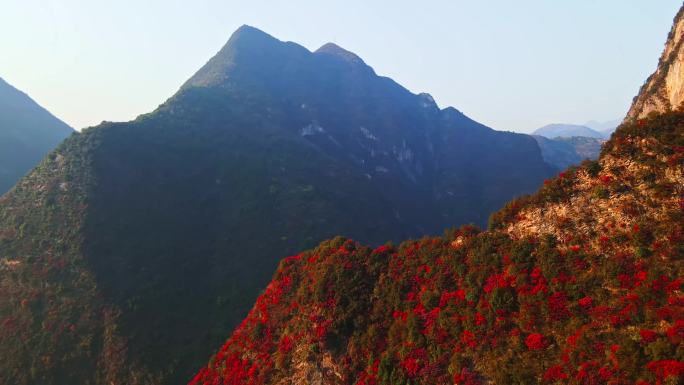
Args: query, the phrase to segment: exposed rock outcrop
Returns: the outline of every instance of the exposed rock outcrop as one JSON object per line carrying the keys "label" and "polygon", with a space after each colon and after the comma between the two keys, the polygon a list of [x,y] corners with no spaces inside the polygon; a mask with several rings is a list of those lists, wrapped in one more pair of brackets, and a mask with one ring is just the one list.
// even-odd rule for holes
{"label": "exposed rock outcrop", "polygon": [[657,69],[647,80],[640,90],[639,94],[635,97],[632,105],[627,115],[626,120],[646,118],[650,113],[662,113],[679,108],[684,100],[684,15],[683,8],[674,19],[674,23],[669,35]]}

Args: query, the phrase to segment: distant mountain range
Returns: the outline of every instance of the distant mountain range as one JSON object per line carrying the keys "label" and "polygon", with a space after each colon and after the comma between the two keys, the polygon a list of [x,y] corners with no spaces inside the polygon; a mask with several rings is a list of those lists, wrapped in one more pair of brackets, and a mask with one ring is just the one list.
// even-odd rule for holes
{"label": "distant mountain range", "polygon": [[584,126],[569,124],[549,124],[534,131],[531,135],[536,135],[545,137],[551,139],[558,137],[586,137],[603,139],[607,138],[605,134],[588,127]]}
{"label": "distant mountain range", "polygon": [[[544,159],[559,170],[563,170],[573,165],[577,165],[586,159],[594,160],[598,158],[601,149],[601,145],[612,133],[615,129],[614,122],[606,122],[602,123],[594,122],[590,122],[586,125],[558,124],[549,124],[534,131],[532,135],[540,146]],[[593,125],[596,129],[590,128],[588,125]]]}
{"label": "distant mountain range", "polygon": [[453,108],[439,109],[429,94],[413,94],[392,80],[378,75],[360,57],[330,43],[313,52],[292,42],[283,42],[246,25],[235,32],[223,48],[158,109],[127,123],[104,123],[71,136],[0,201],[0,333],[0,383],[53,385],[60,384],[178,384],[189,378],[246,314],[271,277],[281,255],[313,246],[339,233],[373,244],[443,232],[443,228],[466,223],[486,224],[488,216],[511,198],[536,190],[555,170],[546,163],[535,140],[527,135],[493,131]]}
{"label": "distant mountain range", "polygon": [[585,123],[582,125],[590,128],[603,134],[608,138],[622,122],[621,118],[609,121],[596,121],[592,120]]}
{"label": "distant mountain range", "polygon": [[0,195],[4,194],[22,177],[38,164],[43,157],[65,138],[72,133],[73,129],[40,106],[27,95],[12,86],[0,77]]}

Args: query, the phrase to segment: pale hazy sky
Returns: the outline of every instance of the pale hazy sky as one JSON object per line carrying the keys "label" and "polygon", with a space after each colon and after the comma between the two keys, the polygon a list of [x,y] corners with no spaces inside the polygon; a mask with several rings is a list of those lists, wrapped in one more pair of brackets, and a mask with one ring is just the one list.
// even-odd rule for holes
{"label": "pale hazy sky", "polygon": [[329,40],[359,55],[380,74],[391,77],[414,92],[430,92],[441,107],[453,106],[477,120],[496,129],[526,132],[551,122],[582,123],[589,120],[610,120],[622,117],[641,84],[655,68],[673,18],[682,0],[356,0],[334,1],[310,0],[265,1],[191,0],[0,0],[0,77],[32,96],[36,101],[77,129],[104,121],[125,121],[150,111],[170,96],[226,42],[232,32],[243,24],[253,25],[280,39],[298,42],[312,51]]}

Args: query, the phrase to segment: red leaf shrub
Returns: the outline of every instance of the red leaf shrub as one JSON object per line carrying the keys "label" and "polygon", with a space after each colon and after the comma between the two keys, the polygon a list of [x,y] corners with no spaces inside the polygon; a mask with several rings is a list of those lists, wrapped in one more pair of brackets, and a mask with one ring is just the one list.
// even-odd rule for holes
{"label": "red leaf shrub", "polygon": [[644,343],[650,343],[656,340],[658,336],[659,335],[655,332],[651,330],[647,329],[642,329],[641,328],[640,333],[641,338]]}
{"label": "red leaf shrub", "polygon": [[543,378],[546,381],[553,382],[561,380],[565,380],[569,378],[568,374],[566,374],[562,367],[558,365],[548,368],[545,372]]}
{"label": "red leaf shrub", "polygon": [[525,340],[525,343],[529,350],[538,350],[542,349],[546,347],[546,340],[545,338],[542,334],[538,333],[532,333],[527,336]]}

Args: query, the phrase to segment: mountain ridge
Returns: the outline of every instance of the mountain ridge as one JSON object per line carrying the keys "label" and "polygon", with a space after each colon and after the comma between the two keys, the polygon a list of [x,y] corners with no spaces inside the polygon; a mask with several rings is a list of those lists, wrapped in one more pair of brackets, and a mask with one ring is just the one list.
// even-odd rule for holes
{"label": "mountain ridge", "polygon": [[74,131],[71,127],[57,118],[27,95],[0,78],[0,196],[8,191],[18,180],[38,164],[40,160],[62,140]]}
{"label": "mountain ridge", "polygon": [[413,94],[389,78],[377,76],[372,69],[329,54],[313,53],[294,43],[285,43],[250,27],[243,27],[192,77],[154,111],[129,122],[101,124],[69,137],[0,202],[0,322],[9,326],[0,332],[0,372],[4,380],[16,384],[173,384],[185,381],[244,316],[272,275],[279,255],[307,248],[340,233],[374,244],[436,232],[453,223],[486,222],[488,215],[514,196],[532,191],[554,172],[543,160],[537,143],[527,135],[497,132],[451,108],[439,109],[430,96]]}
{"label": "mountain ridge", "polygon": [[345,49],[334,43],[328,42],[313,52],[313,53],[318,54],[327,54],[336,56],[354,64],[366,65],[364,61],[360,57],[354,53]]}

